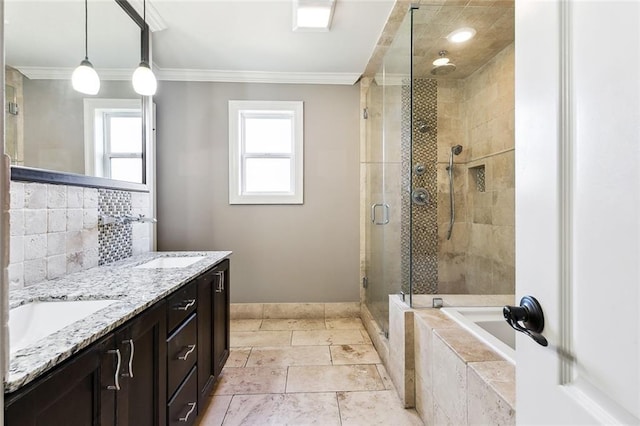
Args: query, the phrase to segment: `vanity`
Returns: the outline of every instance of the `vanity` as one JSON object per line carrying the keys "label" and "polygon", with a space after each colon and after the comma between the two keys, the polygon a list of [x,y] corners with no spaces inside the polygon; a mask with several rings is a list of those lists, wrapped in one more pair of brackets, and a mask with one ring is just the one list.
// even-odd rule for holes
{"label": "vanity", "polygon": [[[44,337],[21,343],[11,352],[9,373],[5,385],[5,425],[14,425],[192,425],[205,409],[213,386],[229,355],[229,252],[151,252],[26,288],[11,294],[10,308],[45,309],[50,322],[55,323],[76,305],[85,316]],[[52,309],[61,308],[56,315]]]}

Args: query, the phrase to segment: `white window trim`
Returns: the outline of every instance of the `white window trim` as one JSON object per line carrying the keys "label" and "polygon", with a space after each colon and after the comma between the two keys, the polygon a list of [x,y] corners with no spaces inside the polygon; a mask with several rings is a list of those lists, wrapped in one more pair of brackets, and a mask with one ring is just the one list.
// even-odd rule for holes
{"label": "white window trim", "polygon": [[105,177],[104,162],[104,139],[102,119],[102,113],[110,110],[119,111],[126,110],[137,111],[141,111],[142,107],[142,103],[140,99],[122,99],[92,98],[84,98],[84,143],[85,165],[85,175]]}
{"label": "white window trim", "polygon": [[[303,126],[303,102],[299,101],[241,101],[229,100],[229,204],[303,204],[303,165],[304,161],[303,142],[304,131]],[[293,153],[281,157],[292,158],[292,185],[293,191],[288,193],[247,193],[243,191],[243,156],[242,119],[244,114],[255,116],[267,114],[273,115],[282,114],[293,117]],[[274,154],[269,157],[277,158],[282,156]],[[245,155],[244,158],[251,158],[253,155]]]}

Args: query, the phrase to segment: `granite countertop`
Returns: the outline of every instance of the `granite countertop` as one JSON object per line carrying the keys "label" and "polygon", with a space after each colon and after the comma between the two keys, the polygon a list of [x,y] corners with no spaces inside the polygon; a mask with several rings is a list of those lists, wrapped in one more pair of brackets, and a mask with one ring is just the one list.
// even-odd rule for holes
{"label": "granite countertop", "polygon": [[[162,299],[190,280],[231,255],[229,251],[207,252],[151,252],[138,255],[114,263],[67,275],[61,278],[44,282],[9,293],[9,304],[11,309],[33,301],[117,300],[112,304],[22,349],[11,355],[9,369],[4,385],[4,389],[6,393],[15,391],[112,331],[127,321]],[[151,260],[164,257],[185,257],[203,256],[204,258],[189,266],[176,268],[134,268]]]}

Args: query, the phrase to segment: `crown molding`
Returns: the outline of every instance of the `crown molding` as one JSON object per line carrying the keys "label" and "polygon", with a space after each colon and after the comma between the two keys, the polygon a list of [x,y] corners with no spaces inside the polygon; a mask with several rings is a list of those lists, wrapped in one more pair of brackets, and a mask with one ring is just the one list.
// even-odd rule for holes
{"label": "crown molding", "polygon": [[[14,66],[14,68],[21,72],[25,76],[30,79],[38,80],[39,79],[46,79],[59,80],[70,79],[75,68],[51,67],[40,67],[18,66]],[[101,80],[131,80],[134,69],[134,66],[130,69],[113,69],[95,68]]]}
{"label": "crown molding", "polygon": [[[161,68],[154,64],[153,69],[158,80],[171,81],[223,82],[244,83],[304,84],[352,85],[356,83],[360,77],[360,73],[300,73],[278,72],[246,71],[228,71]],[[50,79],[54,80],[71,79],[74,68],[16,66],[15,68],[29,79]],[[116,80],[127,81],[131,79],[134,70],[133,66],[131,69],[113,69],[95,68],[101,80]]]}
{"label": "crown molding", "polygon": [[158,80],[173,81],[225,82],[246,83],[302,84],[353,85],[360,77],[360,73],[319,73],[285,72],[242,71],[203,70],[162,68],[154,66]]}
{"label": "crown molding", "polygon": [[[157,10],[150,1],[146,1],[146,22],[151,32],[155,32],[164,30],[168,28],[166,23]],[[129,2],[136,11],[142,18],[143,15],[143,0],[129,0]]]}

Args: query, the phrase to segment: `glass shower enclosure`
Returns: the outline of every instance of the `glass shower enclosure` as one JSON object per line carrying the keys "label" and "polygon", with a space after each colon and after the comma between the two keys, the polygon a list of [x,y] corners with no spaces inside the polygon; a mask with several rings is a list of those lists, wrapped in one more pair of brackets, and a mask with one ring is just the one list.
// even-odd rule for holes
{"label": "glass shower enclosure", "polygon": [[366,225],[365,263],[366,277],[365,300],[369,310],[384,334],[388,336],[388,300],[390,294],[404,294],[409,304],[411,295],[410,258],[411,233],[402,229],[403,217],[410,219],[409,211],[411,207],[407,189],[410,185],[410,174],[403,170],[403,163],[410,164],[410,159],[402,157],[412,154],[405,146],[411,143],[411,28],[411,13],[409,13],[402,24],[377,73],[371,81],[367,92],[366,127],[366,196],[365,204],[369,209]]}

